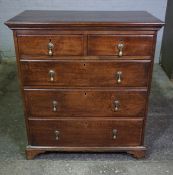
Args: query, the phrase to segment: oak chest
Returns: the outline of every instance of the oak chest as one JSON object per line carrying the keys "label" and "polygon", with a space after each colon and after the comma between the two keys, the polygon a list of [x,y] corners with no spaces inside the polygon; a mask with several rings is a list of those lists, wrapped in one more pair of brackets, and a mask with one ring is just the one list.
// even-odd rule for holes
{"label": "oak chest", "polygon": [[47,151],[95,151],[126,152],[138,158],[144,157],[146,149],[144,145],[144,135],[147,113],[148,99],[150,88],[157,32],[164,23],[146,12],[97,12],[53,11],[25,11],[5,23],[13,30],[15,45],[17,62],[21,87],[25,109],[25,115],[28,140],[28,145],[26,149],[26,155],[29,160],[38,154]]}

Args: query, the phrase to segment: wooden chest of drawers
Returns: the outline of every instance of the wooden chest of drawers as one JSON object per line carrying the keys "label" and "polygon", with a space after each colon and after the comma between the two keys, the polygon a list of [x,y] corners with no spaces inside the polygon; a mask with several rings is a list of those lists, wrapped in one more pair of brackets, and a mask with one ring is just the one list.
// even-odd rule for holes
{"label": "wooden chest of drawers", "polygon": [[144,134],[147,112],[148,99],[150,88],[157,32],[164,23],[146,12],[85,12],[63,11],[26,11],[16,16],[5,23],[13,30],[18,68],[25,110],[25,115],[28,138],[28,145],[26,149],[27,158],[31,159],[38,154],[47,151],[109,151],[114,152],[118,151],[130,153],[135,157],[141,158],[145,155]]}

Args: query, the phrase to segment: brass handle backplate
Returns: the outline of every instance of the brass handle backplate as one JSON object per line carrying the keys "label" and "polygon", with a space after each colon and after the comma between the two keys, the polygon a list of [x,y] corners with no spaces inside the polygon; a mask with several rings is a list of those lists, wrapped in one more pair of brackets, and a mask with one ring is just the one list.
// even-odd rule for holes
{"label": "brass handle backplate", "polygon": [[112,131],[113,139],[115,140],[117,137],[117,129],[113,129]]}
{"label": "brass handle backplate", "polygon": [[57,106],[58,102],[54,100],[52,103],[53,108],[53,112],[56,112],[57,110]]}
{"label": "brass handle backplate", "polygon": [[116,75],[117,82],[119,85],[122,81],[122,72],[120,71],[118,71]]}
{"label": "brass handle backplate", "polygon": [[115,112],[119,110],[120,104],[121,103],[117,100],[115,100],[114,103],[115,107],[114,105],[114,110]]}
{"label": "brass handle backplate", "polygon": [[51,81],[53,82],[55,78],[55,71],[53,70],[49,70],[49,74],[50,80]]}
{"label": "brass handle backplate", "polygon": [[55,140],[59,140],[59,136],[60,132],[57,130],[54,131],[55,136]]}
{"label": "brass handle backplate", "polygon": [[51,39],[48,44],[48,55],[51,56],[53,55],[53,51],[54,45],[51,41]]}
{"label": "brass handle backplate", "polygon": [[119,51],[118,52],[118,56],[121,57],[123,56],[123,52],[124,44],[123,43],[119,43],[117,46]]}

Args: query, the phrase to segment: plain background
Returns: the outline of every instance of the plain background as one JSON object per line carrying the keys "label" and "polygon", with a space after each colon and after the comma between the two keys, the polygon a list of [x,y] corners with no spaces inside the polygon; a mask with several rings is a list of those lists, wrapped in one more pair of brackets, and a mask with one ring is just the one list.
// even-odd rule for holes
{"label": "plain background", "polygon": [[[0,0],[0,52],[3,59],[8,59],[6,58],[13,59],[15,56],[12,33],[4,24],[4,22],[10,18],[25,10],[68,10],[89,11],[93,10],[98,11],[128,11],[143,10],[147,11],[164,21],[165,19],[165,15],[167,3],[167,0],[47,0],[49,1],[41,0]],[[158,34],[158,38],[156,47],[155,62],[157,63],[159,62],[159,58],[162,38],[163,31],[163,27],[159,32]]]}

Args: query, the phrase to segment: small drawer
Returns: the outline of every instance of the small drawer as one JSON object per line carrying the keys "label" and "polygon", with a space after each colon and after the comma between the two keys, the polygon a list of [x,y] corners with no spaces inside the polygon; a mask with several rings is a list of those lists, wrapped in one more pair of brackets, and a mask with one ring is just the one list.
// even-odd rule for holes
{"label": "small drawer", "polygon": [[101,89],[43,89],[35,90],[29,89],[25,91],[27,106],[29,117],[39,116],[44,118],[47,117],[62,117],[75,116],[79,117],[84,116],[97,116],[101,117],[108,116],[122,117],[126,116],[131,117],[136,116],[143,117],[145,113],[147,92],[146,90],[133,90],[129,89],[123,90],[117,90],[113,89],[109,90],[105,90],[100,88]]}
{"label": "small drawer", "polygon": [[149,60],[143,61],[125,61],[127,62],[121,61],[105,61],[84,61],[51,61],[53,62],[47,61],[42,62],[36,61],[31,62],[27,61],[21,61],[21,66],[23,82],[25,86],[43,86],[66,87],[147,87],[148,77],[150,70],[151,65]]}
{"label": "small drawer", "polygon": [[29,36],[18,36],[18,43],[19,51],[20,55],[39,56],[46,56],[50,57],[57,56],[74,56],[83,55],[84,51],[83,35],[54,35],[46,36],[42,35],[36,36],[38,35],[32,36],[33,35]]}
{"label": "small drawer", "polygon": [[99,56],[118,56],[123,58],[123,56],[151,56],[153,55],[153,51],[154,37],[153,35],[89,35],[88,38],[88,55]]}
{"label": "small drawer", "polygon": [[130,120],[124,119],[118,120],[114,119],[108,120],[90,120],[82,119],[78,120],[72,119],[65,120],[61,119],[59,120],[29,120],[29,126],[30,144],[33,146],[49,146],[72,147],[103,147],[126,146],[140,146],[141,142],[141,138],[143,125],[143,119],[134,119]]}

